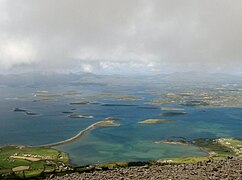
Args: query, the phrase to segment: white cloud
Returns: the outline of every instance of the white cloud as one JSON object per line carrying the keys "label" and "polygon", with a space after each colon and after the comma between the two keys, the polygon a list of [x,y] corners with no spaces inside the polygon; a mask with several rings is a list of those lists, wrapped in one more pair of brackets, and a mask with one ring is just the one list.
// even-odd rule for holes
{"label": "white cloud", "polygon": [[117,71],[122,72],[131,71],[135,72],[137,68],[145,72],[159,72],[192,70],[209,71],[240,71],[242,64],[242,38],[241,34],[242,28],[242,1],[214,0],[148,0],[67,0],[43,0],[39,1],[27,0],[18,0],[12,1],[0,0],[0,68],[15,68],[20,65],[24,68],[23,64],[28,64],[28,68],[57,69],[81,69],[88,72],[95,71],[103,72],[108,71]]}
{"label": "white cloud", "polygon": [[28,64],[29,64],[35,61],[34,60],[35,55],[34,50],[31,46],[32,45],[25,41],[19,41],[13,40],[7,39],[9,40],[3,41],[0,45],[0,67],[7,68],[9,68],[15,65]]}
{"label": "white cloud", "polygon": [[86,63],[82,63],[81,66],[81,68],[83,72],[87,72],[92,73],[94,70],[93,66],[90,64]]}

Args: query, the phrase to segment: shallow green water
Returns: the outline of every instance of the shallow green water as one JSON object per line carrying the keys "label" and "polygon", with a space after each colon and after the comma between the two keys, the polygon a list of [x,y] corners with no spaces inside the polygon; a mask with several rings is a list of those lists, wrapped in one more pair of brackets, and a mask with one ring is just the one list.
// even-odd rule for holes
{"label": "shallow green water", "polygon": [[[242,110],[239,108],[214,108],[184,107],[177,104],[155,105],[148,105],[147,102],[153,99],[160,98],[160,94],[149,93],[149,87],[101,87],[93,86],[89,87],[76,87],[50,88],[49,91],[54,92],[61,92],[72,89],[81,92],[79,95],[60,97],[56,99],[36,101],[32,94],[37,88],[19,88],[21,89],[10,88],[0,89],[1,93],[0,100],[0,145],[12,144],[39,145],[52,143],[68,139],[95,122],[99,121],[111,116],[121,118],[115,122],[122,125],[118,127],[99,127],[87,133],[83,138],[79,139],[72,143],[56,147],[58,149],[68,153],[73,163],[80,165],[114,161],[142,161],[170,157],[178,157],[205,156],[206,154],[202,152],[196,147],[192,146],[161,144],[155,144],[154,141],[160,141],[168,138],[181,137],[191,140],[196,138],[235,137],[242,137]],[[173,107],[184,108],[185,115],[164,117],[175,121],[159,124],[140,124],[137,122],[152,118],[162,119],[160,107]],[[109,93],[113,97],[125,95],[135,95],[144,99],[137,101],[120,101],[114,100],[107,95]],[[81,119],[69,118],[67,114],[61,113],[64,111],[71,111],[82,114],[95,116],[93,119]],[[32,112],[39,112],[40,116],[30,116],[23,113],[11,111],[16,107],[28,109]],[[84,99],[99,103],[80,105],[72,105],[69,103]],[[103,106],[103,104],[114,104],[135,105],[133,106]],[[13,99],[18,96],[22,96],[22,99]],[[152,108],[143,108],[148,106]],[[158,89],[156,91],[163,91]]]}

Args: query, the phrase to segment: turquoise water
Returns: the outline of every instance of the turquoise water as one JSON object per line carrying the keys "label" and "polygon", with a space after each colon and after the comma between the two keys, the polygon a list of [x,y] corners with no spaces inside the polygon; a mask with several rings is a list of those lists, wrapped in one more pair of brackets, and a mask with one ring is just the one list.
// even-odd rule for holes
{"label": "turquoise water", "polygon": [[[152,90],[156,87],[136,86],[131,87],[119,86],[111,87],[90,85],[92,86],[64,87],[57,87],[41,89],[30,87],[14,87],[0,88],[0,145],[14,144],[35,145],[40,145],[52,143],[68,139],[95,122],[100,121],[110,116],[121,118],[115,122],[122,125],[118,127],[99,127],[87,133],[84,137],[79,139],[72,143],[56,147],[58,149],[67,152],[74,164],[81,165],[114,161],[139,161],[169,157],[179,157],[202,156],[206,155],[196,147],[192,146],[159,144],[153,142],[175,137],[181,137],[191,140],[196,138],[215,137],[242,137],[242,110],[239,108],[210,108],[186,107],[175,104],[167,104],[166,107],[179,107],[185,109],[186,115],[164,117],[160,116],[162,105],[148,105],[147,102],[153,99],[160,98],[160,94],[151,93],[147,90]],[[78,93],[75,95],[63,96],[46,100],[42,99],[37,99],[32,94],[38,90],[47,90],[54,93],[62,93],[68,90],[74,90]],[[160,119],[165,118],[176,120],[173,122],[158,124],[140,124],[137,122],[151,118],[156,118]],[[81,119],[69,118],[67,114],[63,114],[62,111],[71,111],[82,114],[95,116],[93,119]],[[117,101],[112,98],[124,95],[133,95],[144,98],[138,101]],[[20,112],[13,112],[12,110],[17,107],[26,109],[40,114],[37,116],[30,116]],[[80,105],[70,105],[70,102],[75,102],[81,100],[87,100],[99,103]],[[133,106],[103,106],[103,104],[114,104],[135,105]],[[148,106],[153,107],[148,109],[144,108]],[[160,88],[155,90],[163,92]]]}

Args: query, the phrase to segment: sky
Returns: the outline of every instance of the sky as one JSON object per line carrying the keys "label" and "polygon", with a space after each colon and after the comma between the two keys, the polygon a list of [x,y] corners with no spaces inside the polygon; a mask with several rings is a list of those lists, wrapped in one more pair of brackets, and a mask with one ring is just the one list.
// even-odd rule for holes
{"label": "sky", "polygon": [[136,73],[149,74],[190,71],[240,73],[242,68],[242,0],[137,0],[13,0],[0,0],[0,73],[31,71],[87,72],[109,74],[115,73],[122,74]]}

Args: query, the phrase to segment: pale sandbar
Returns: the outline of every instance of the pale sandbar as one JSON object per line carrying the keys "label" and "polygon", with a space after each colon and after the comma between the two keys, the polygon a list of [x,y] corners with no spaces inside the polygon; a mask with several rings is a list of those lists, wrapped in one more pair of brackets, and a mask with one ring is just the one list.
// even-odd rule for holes
{"label": "pale sandbar", "polygon": [[168,111],[183,111],[184,109],[183,108],[179,108],[167,107],[162,107],[161,110]]}
{"label": "pale sandbar", "polygon": [[176,120],[164,119],[148,119],[143,121],[138,122],[138,123],[143,124],[154,124],[163,123],[172,122]]}
{"label": "pale sandbar", "polygon": [[119,97],[114,99],[117,100],[123,100],[126,101],[124,100],[129,101],[134,101],[141,100],[144,98],[132,96],[123,96],[125,97]]}

